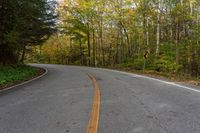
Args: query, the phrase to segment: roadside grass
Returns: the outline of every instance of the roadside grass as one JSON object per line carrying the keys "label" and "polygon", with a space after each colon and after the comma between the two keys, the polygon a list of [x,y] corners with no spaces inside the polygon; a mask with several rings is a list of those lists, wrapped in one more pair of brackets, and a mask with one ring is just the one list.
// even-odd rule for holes
{"label": "roadside grass", "polygon": [[8,86],[10,86],[17,83],[27,80],[38,75],[40,69],[25,65],[16,65],[14,66],[0,66],[0,89],[4,88]]}
{"label": "roadside grass", "polygon": [[150,77],[157,78],[165,80],[173,81],[175,82],[186,83],[197,86],[200,86],[200,79],[198,78],[192,77],[185,74],[184,75],[182,74],[172,74],[164,72],[159,72],[152,70],[144,70],[146,71],[140,70],[136,70],[130,67],[126,67],[117,66],[113,67],[107,67],[105,68],[113,69],[117,70],[122,71],[138,74],[145,75]]}

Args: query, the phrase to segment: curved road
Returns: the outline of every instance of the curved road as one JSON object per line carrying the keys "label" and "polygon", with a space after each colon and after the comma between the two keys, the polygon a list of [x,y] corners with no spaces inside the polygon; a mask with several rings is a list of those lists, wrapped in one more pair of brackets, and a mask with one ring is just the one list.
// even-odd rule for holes
{"label": "curved road", "polygon": [[48,68],[48,74],[39,79],[24,85],[0,93],[0,133],[81,133],[85,133],[87,128],[93,102],[94,92],[95,92],[92,81],[87,74],[94,76],[98,82],[101,95],[99,120],[98,127],[98,133],[200,133],[200,91],[179,85],[138,75],[108,70],[83,67],[66,66],[58,65],[33,65],[36,66]]}

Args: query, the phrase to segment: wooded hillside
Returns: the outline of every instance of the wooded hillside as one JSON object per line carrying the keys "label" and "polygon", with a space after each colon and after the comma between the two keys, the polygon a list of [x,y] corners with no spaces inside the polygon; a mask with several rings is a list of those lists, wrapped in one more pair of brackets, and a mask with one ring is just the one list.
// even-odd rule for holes
{"label": "wooded hillside", "polygon": [[[49,63],[72,64],[95,66],[116,66],[127,67],[131,69],[139,70],[143,69],[145,61],[147,70],[175,74],[181,74],[198,77],[200,70],[200,10],[200,1],[196,0],[63,0],[59,5],[57,11],[59,15],[58,26],[58,32],[52,36],[42,47],[36,47],[32,48],[32,52],[28,56],[29,61]],[[144,59],[144,55],[146,52],[146,59]]]}

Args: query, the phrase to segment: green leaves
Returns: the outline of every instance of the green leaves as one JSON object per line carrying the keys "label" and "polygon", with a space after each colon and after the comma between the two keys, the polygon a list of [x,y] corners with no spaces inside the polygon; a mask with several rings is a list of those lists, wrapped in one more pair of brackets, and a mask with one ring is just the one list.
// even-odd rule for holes
{"label": "green leaves", "polygon": [[[192,69],[195,69],[197,75],[200,74],[199,66],[200,62],[200,2],[196,0],[117,0],[65,0],[58,9],[59,15],[59,26],[60,34],[66,38],[66,42],[62,44],[67,46],[66,52],[62,52],[63,56],[67,58],[68,62],[72,63],[77,62],[81,62],[86,65],[91,60],[94,66],[103,65],[113,65],[123,63],[123,66],[133,68],[138,70],[143,68],[143,57],[144,51],[150,51],[150,56],[147,61],[146,68],[153,71],[162,71],[168,73],[174,73],[179,72],[180,68],[184,72],[191,73]],[[31,34],[40,33],[40,20],[37,20],[38,23],[33,23],[33,26],[30,26],[31,32],[24,32],[24,36]],[[12,32],[9,37],[20,36],[19,35]],[[57,54],[56,53],[56,46],[55,51],[56,58],[62,56]],[[22,26],[22,30],[28,26]],[[10,40],[14,42],[15,38]],[[39,39],[42,36],[38,36]],[[34,40],[38,40],[35,37]]]}
{"label": "green leaves", "polygon": [[38,68],[37,70],[37,68],[33,68],[29,66],[25,66],[20,65],[16,66],[0,66],[0,87],[3,86],[17,82],[23,80],[27,79],[29,77],[35,76],[37,73]]}
{"label": "green leaves", "polygon": [[[0,33],[0,64],[12,63],[16,63],[19,56],[14,53],[19,53],[19,55],[21,51],[24,47],[24,45],[35,45],[40,44],[46,40],[55,30],[56,15],[54,11],[55,5],[54,7],[55,3],[54,1],[46,0],[12,0],[7,0],[0,3],[1,8],[0,9],[0,26],[1,24]],[[11,58],[15,58],[14,62]],[[5,49],[7,49],[7,52],[5,52]]]}

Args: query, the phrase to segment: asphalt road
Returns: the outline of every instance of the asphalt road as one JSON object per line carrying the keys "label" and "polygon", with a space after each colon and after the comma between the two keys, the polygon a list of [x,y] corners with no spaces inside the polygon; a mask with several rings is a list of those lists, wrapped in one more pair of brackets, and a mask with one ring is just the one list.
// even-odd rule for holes
{"label": "asphalt road", "polygon": [[44,67],[49,70],[46,75],[39,79],[13,89],[6,91],[0,93],[0,133],[85,133],[90,117],[94,94],[94,88],[91,80],[87,74],[93,75],[97,79],[100,89],[101,96],[98,129],[98,133],[200,133],[200,91],[190,88],[163,81],[157,80],[142,76],[107,70],[82,67],[55,65],[35,65],[38,66]]}

